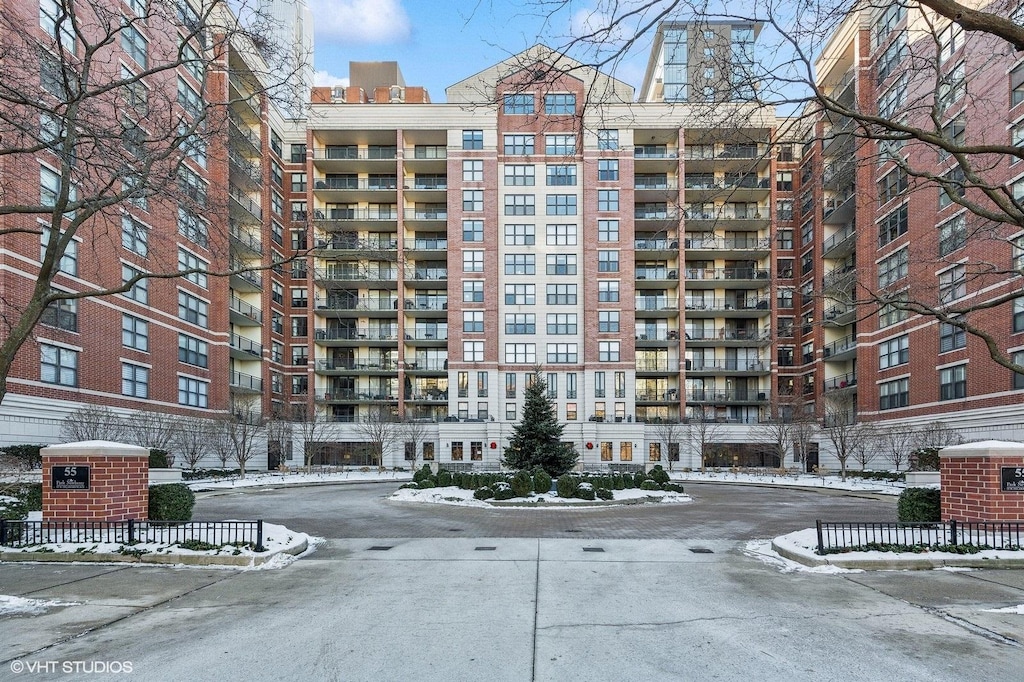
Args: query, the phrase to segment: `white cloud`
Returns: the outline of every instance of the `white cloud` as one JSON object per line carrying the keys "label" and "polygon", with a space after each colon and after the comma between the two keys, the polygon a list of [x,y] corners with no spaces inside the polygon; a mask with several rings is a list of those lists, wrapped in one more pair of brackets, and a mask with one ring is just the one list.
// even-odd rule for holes
{"label": "white cloud", "polygon": [[311,0],[311,11],[316,18],[314,24],[316,40],[331,42],[336,40],[350,43],[367,44],[400,42],[405,40],[411,35],[411,25],[409,17],[400,0]]}
{"label": "white cloud", "polygon": [[325,86],[329,87],[340,86],[348,86],[350,82],[348,78],[337,77],[325,70],[318,70],[314,72],[313,83],[314,86]]}

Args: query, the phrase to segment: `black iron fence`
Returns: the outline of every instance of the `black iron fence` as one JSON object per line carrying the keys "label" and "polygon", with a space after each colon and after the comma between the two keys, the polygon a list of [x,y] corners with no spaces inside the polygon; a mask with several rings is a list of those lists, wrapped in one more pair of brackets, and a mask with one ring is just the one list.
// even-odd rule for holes
{"label": "black iron fence", "polygon": [[141,543],[178,544],[201,544],[219,547],[225,545],[250,546],[257,551],[263,551],[263,520],[248,521],[188,522],[134,520],[118,521],[28,521],[0,520],[0,546],[15,547],[28,547],[37,545],[91,543],[118,543],[129,545]]}
{"label": "black iron fence", "polygon": [[819,519],[816,523],[817,537],[817,553],[821,555],[844,552],[875,549],[883,547],[921,547],[950,546],[971,547],[979,549],[1018,550],[1024,547],[1024,522],[960,522],[956,521],[924,523],[910,522],[826,522]]}

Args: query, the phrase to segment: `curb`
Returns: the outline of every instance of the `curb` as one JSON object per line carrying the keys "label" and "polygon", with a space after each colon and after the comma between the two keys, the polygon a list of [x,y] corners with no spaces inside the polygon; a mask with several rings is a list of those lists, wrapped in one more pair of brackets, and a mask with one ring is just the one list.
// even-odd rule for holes
{"label": "curb", "polygon": [[874,499],[879,497],[883,499],[897,497],[898,493],[879,490],[852,489],[821,486],[779,484],[763,482],[716,480],[694,479],[678,479],[681,483],[697,485],[701,484],[726,485],[794,490],[823,493],[842,493],[840,494],[870,496]]}
{"label": "curb", "polygon": [[824,557],[795,550],[779,544],[774,539],[771,544],[772,549],[783,557],[810,567],[833,566],[848,569],[873,570],[929,570],[948,567],[963,568],[1024,569],[1024,555],[1020,558],[1007,558],[983,559],[966,557],[951,559],[921,557],[912,559],[882,558],[869,558],[845,559],[840,555],[831,555]]}
{"label": "curb", "polygon": [[280,554],[298,555],[308,549],[308,541],[304,539],[294,546],[263,554],[249,556],[181,554],[168,553],[160,554],[144,554],[138,557],[113,553],[102,553],[90,554],[46,552],[0,552],[0,562],[82,563],[117,563],[167,565],[172,564],[191,566],[223,566],[243,568],[261,566]]}
{"label": "curb", "polygon": [[214,496],[218,494],[234,493],[247,490],[257,490],[269,488],[295,488],[346,485],[367,485],[393,482],[398,483],[405,483],[413,481],[410,475],[409,477],[383,480],[347,480],[292,483],[286,482],[267,483],[256,485],[250,485],[235,487],[200,488],[192,489],[190,483],[182,481],[197,495],[201,493],[207,496]]}

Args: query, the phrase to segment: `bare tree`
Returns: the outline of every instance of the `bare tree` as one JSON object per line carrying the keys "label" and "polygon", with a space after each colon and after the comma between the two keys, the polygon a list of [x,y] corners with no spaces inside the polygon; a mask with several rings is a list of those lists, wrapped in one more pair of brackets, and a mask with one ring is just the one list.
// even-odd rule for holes
{"label": "bare tree", "polygon": [[[86,256],[122,243],[125,221],[143,206],[153,215],[177,215],[181,209],[195,216],[226,215],[227,196],[208,195],[192,165],[200,156],[222,154],[232,101],[213,85],[226,76],[226,54],[241,51],[252,57],[251,95],[259,99],[274,85],[270,70],[259,65],[274,62],[275,45],[268,41],[270,19],[255,0],[213,0],[201,3],[160,0],[132,3],[130,13],[111,0],[52,0],[42,3],[6,3],[0,17],[0,55],[5,75],[0,81],[0,161],[4,169],[0,183],[0,233],[5,249],[42,254],[25,286],[5,291],[0,338],[0,401],[6,393],[7,379],[19,349],[32,338],[33,330],[47,309],[64,302],[128,292],[145,278],[173,278],[205,272],[205,268],[179,269],[166,235],[152,233],[146,270],[123,280],[121,268],[103,267],[104,259]],[[15,183],[25,182],[24,169],[39,169],[41,159],[47,160],[39,192],[27,192]],[[195,231],[193,237],[227,257],[226,224],[224,236]],[[72,254],[80,284],[53,286]],[[224,267],[208,275],[226,275],[243,270]],[[237,21],[231,10],[244,14],[246,22]]]}
{"label": "bare tree", "polygon": [[323,434],[328,424],[326,415],[314,409],[310,410],[303,405],[294,405],[291,417],[294,423],[298,427],[301,438],[303,453],[303,463],[306,473],[311,473],[314,461],[321,452],[323,440]]}
{"label": "bare tree", "polygon": [[693,408],[692,414],[686,421],[683,435],[691,450],[696,453],[699,458],[701,468],[705,466],[707,457],[709,453],[709,445],[715,442],[719,435],[721,426],[715,419],[714,412],[703,405],[698,405]]}
{"label": "bare tree", "polygon": [[882,453],[883,458],[891,464],[897,472],[905,465],[909,463],[910,454],[915,448],[919,436],[913,429],[902,425],[890,425],[879,428],[877,442]]}
{"label": "bare tree", "polygon": [[130,414],[124,421],[126,439],[133,444],[152,449],[167,450],[173,439],[175,433],[179,427],[177,418],[168,414],[143,410],[139,410]]}
{"label": "bare tree", "polygon": [[400,437],[403,442],[404,446],[405,457],[412,471],[416,471],[417,463],[422,444],[425,440],[429,431],[427,422],[413,418],[407,418],[402,422],[400,430]]}
{"label": "bare tree", "polygon": [[126,434],[124,420],[109,408],[102,406],[85,406],[76,410],[67,416],[63,422],[61,430],[61,435],[64,440],[72,442],[94,440],[103,440],[119,442],[124,440]]}
{"label": "bare tree", "polygon": [[223,421],[225,432],[231,445],[231,458],[238,466],[240,478],[245,478],[247,464],[256,454],[255,446],[259,439],[266,433],[266,421],[260,411],[260,402],[258,397],[241,397],[237,396],[232,399],[231,412]]}
{"label": "bare tree", "polygon": [[213,453],[220,464],[221,469],[227,469],[228,463],[232,458],[234,448],[232,439],[229,434],[229,421],[234,417],[225,414],[211,420],[206,424],[208,447]]}
{"label": "bare tree", "polygon": [[354,431],[367,440],[371,447],[373,456],[378,467],[383,467],[383,458],[385,454],[391,451],[399,435],[399,424],[389,406],[381,404],[376,404],[371,406],[365,418],[354,423]]}
{"label": "bare tree", "polygon": [[948,427],[942,420],[931,422],[919,428],[918,432],[917,448],[940,449],[946,447],[963,443],[963,438],[960,433]]}
{"label": "bare tree", "polygon": [[833,454],[839,462],[841,478],[845,480],[847,469],[847,463],[851,458],[858,462],[868,457],[866,453],[872,452],[873,438],[872,430],[868,425],[856,422],[856,396],[851,392],[841,392],[825,398],[824,415],[822,431],[832,446]]}
{"label": "bare tree", "polygon": [[[759,23],[757,57],[737,71],[733,52],[723,51],[713,80],[704,84],[720,94],[735,86],[718,74],[738,72],[740,84],[759,84],[750,106],[795,113],[782,126],[781,137],[825,144],[840,132],[851,136],[854,146],[839,162],[893,171],[894,192],[901,196],[938,198],[966,211],[943,228],[939,248],[929,240],[912,240],[908,246],[910,278],[893,283],[852,276],[847,304],[863,319],[884,310],[945,324],[979,340],[995,364],[1024,375],[1019,356],[1006,350],[1005,326],[1021,293],[1015,277],[1024,273],[1018,236],[1024,225],[1024,189],[1012,167],[1024,158],[1019,129],[973,122],[1005,120],[1016,99],[1011,99],[1005,74],[1012,69],[1019,80],[1015,52],[1024,48],[1024,33],[1018,0],[966,4],[952,0],[921,0],[917,2],[851,3],[832,0],[795,6],[780,0],[752,0],[739,6],[700,0],[647,0],[635,3],[595,0],[584,21],[573,21],[571,33],[551,35],[556,51],[577,59],[576,72],[590,67],[608,72],[652,43],[661,22],[686,22],[698,28],[710,16],[723,23]],[[549,32],[578,9],[571,0],[535,0],[530,4],[544,19]],[[878,58],[868,63],[848,62],[849,55],[828,52],[863,27],[870,27],[870,45],[849,50],[855,55],[871,50]],[[933,274],[939,269],[963,265],[962,282],[974,295],[951,298]],[[701,107],[691,103],[695,125],[721,107]],[[846,78],[850,73],[861,79],[870,71],[874,78],[859,84],[851,98]],[[971,57],[964,59],[955,54],[966,40]],[[965,127],[959,115],[966,110],[972,122]],[[964,244],[971,244],[970,259],[962,258]],[[564,72],[553,68],[552,80]]]}
{"label": "bare tree", "polygon": [[287,470],[286,456],[291,446],[294,415],[294,408],[305,406],[294,405],[296,406],[276,406],[266,423],[265,427],[268,457],[268,469],[271,452],[276,452],[279,459],[278,464],[278,469]]}
{"label": "bare tree", "polygon": [[[677,453],[681,441],[687,433],[683,425],[673,420],[666,420],[655,425],[654,433],[658,440],[666,444],[668,451],[666,454],[668,460],[669,470],[673,471],[673,461],[672,457],[673,445]],[[703,450],[703,442],[700,449]]]}
{"label": "bare tree", "polygon": [[194,471],[210,445],[209,439],[210,427],[207,420],[196,416],[186,416],[178,418],[172,441],[177,452],[182,458],[183,464],[189,469]]}

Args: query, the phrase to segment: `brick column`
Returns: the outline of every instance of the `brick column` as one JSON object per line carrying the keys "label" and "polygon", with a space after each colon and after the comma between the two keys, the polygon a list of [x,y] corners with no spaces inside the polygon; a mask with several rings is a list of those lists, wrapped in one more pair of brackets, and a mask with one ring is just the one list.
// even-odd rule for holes
{"label": "brick column", "polygon": [[43,470],[42,493],[43,521],[69,520],[115,521],[148,519],[149,449],[141,447],[104,441],[87,441],[46,447],[41,450]]}
{"label": "brick column", "polygon": [[983,441],[944,448],[940,450],[941,520],[946,521],[953,519],[966,522],[1024,520],[1024,490],[1002,490],[1001,471],[1003,467],[1024,468],[1024,443],[997,441]]}

